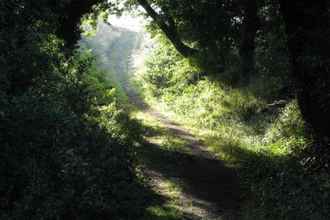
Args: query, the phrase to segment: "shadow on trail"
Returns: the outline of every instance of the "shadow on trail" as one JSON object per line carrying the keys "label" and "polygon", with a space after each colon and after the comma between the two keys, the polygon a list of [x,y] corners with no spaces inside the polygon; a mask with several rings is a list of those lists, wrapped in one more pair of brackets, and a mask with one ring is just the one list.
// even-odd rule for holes
{"label": "shadow on trail", "polygon": [[[177,123],[172,121],[168,118],[160,113],[150,108],[139,96],[134,90],[126,90],[129,97],[130,102],[142,111],[148,114],[159,121],[164,126],[160,127],[145,127],[145,137],[151,137],[164,136],[170,134],[186,142],[185,146],[189,148],[189,153],[173,150],[166,149],[175,149],[174,143],[173,146],[163,147],[153,143],[146,142],[139,149],[140,158],[146,169],[147,175],[152,179],[157,179],[157,175],[168,180],[172,180],[179,185],[186,198],[192,198],[188,201],[194,203],[193,205],[211,213],[205,216],[212,216],[212,219],[230,220],[237,219],[235,213],[239,208],[241,193],[240,193],[238,177],[236,172],[233,168],[226,167],[224,163],[206,150],[204,145],[192,134]],[[184,219],[190,220],[201,219],[201,217],[190,213],[183,213]]]}
{"label": "shadow on trail", "polygon": [[131,104],[136,107],[142,111],[144,111],[150,108],[150,106],[145,102],[143,100],[138,93],[130,83],[128,83],[128,86],[124,87],[124,89],[126,93]]}
{"label": "shadow on trail", "polygon": [[202,200],[216,204],[220,211],[237,210],[240,198],[240,193],[238,179],[234,170],[227,167],[219,160],[206,158],[174,151],[169,151],[161,149],[158,145],[149,144],[143,148],[143,153],[146,165],[149,169],[154,170],[160,173],[165,177],[171,179],[179,179],[182,183],[182,190],[187,194]]}

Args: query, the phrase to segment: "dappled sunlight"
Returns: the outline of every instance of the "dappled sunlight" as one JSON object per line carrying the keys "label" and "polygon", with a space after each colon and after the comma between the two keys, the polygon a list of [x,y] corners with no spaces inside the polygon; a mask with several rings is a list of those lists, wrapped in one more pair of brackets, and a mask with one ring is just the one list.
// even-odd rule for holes
{"label": "dappled sunlight", "polygon": [[[236,181],[235,172],[226,167],[222,162],[216,159],[204,149],[203,145],[195,136],[191,134],[177,123],[173,123],[167,118],[158,113],[153,112],[156,110],[146,110],[134,114],[137,119],[141,120],[146,127],[146,144],[140,148],[138,154],[142,163],[146,170],[146,175],[153,183],[156,178],[156,190],[163,195],[167,195],[169,199],[181,214],[185,216],[193,216],[201,218],[218,219],[223,215],[228,215],[237,204],[240,190]],[[173,185],[168,185],[168,181],[172,181],[177,187],[172,188]],[[152,132],[147,131],[152,128]],[[158,212],[162,213],[157,207]]]}
{"label": "dappled sunlight", "polygon": [[42,1],[20,0],[16,1],[0,1],[0,207],[0,219],[13,220],[20,219],[109,220],[321,220],[330,219],[330,177],[329,173],[330,155],[330,64],[329,60],[330,42],[330,1],[270,1],[244,0],[226,1],[212,0],[204,1],[138,0],[70,0]]}

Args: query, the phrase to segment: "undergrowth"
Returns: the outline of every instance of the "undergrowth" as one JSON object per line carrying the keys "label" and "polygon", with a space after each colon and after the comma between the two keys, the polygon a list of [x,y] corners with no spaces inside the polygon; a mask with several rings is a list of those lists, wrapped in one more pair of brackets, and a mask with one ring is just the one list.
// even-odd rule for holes
{"label": "undergrowth", "polygon": [[[249,87],[239,88],[234,88],[224,83],[210,79],[202,74],[200,69],[176,53],[174,49],[165,42],[156,48],[154,52],[146,62],[146,69],[136,74],[136,81],[142,93],[149,104],[165,114],[169,114],[178,121],[190,128],[193,133],[202,138],[209,149],[230,165],[236,167],[240,174],[242,187],[246,189],[245,200],[241,213],[242,219],[327,219],[330,215],[330,206],[328,202],[330,194],[329,174],[319,171],[310,172],[305,165],[310,156],[305,153],[311,144],[311,138],[308,134],[296,103],[295,99],[287,99],[284,107],[269,105],[269,101],[276,101],[276,97],[282,97],[278,94],[281,89],[274,88],[270,91],[266,91],[268,80],[264,78],[254,79]],[[286,83],[281,83],[282,78],[278,77],[279,87]],[[249,88],[259,88],[253,91]]]}
{"label": "undergrowth", "polygon": [[[40,43],[33,45],[37,48],[32,51],[27,49],[7,60],[1,60],[0,66],[15,66],[16,70],[24,72],[28,67],[37,73],[33,78],[33,82],[26,90],[21,86],[15,91],[11,91],[5,86],[0,86],[0,146],[0,164],[0,219],[131,219],[141,215],[144,209],[146,189],[136,175],[135,168],[134,144],[138,141],[140,134],[139,124],[135,121],[131,120],[121,99],[116,90],[105,78],[105,73],[96,68],[94,59],[89,53],[75,51],[71,57],[67,58],[60,51],[60,40],[49,34],[50,39],[46,38]],[[15,73],[10,68],[2,73],[8,77]],[[3,85],[13,83],[6,77],[2,79]],[[40,63],[39,57],[45,58]],[[11,45],[15,46],[15,39]],[[31,67],[25,63],[31,63]]]}

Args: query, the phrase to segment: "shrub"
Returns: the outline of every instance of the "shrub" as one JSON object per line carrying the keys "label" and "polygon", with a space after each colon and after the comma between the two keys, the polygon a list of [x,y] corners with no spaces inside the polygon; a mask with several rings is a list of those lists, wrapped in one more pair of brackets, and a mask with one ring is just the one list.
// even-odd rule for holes
{"label": "shrub", "polygon": [[[264,142],[270,144],[278,142],[282,144],[284,148],[286,146],[291,148],[295,148],[297,150],[301,150],[306,143],[307,139],[305,132],[305,128],[304,121],[302,117],[296,101],[292,101],[282,110],[279,116],[271,125],[267,130],[264,138]],[[289,143],[291,144],[285,144],[285,142]],[[287,149],[292,151],[293,149]]]}
{"label": "shrub", "polygon": [[[0,219],[135,219],[143,210],[142,206],[144,202],[140,196],[142,188],[135,174],[133,144],[139,136],[139,125],[130,120],[126,111],[117,96],[117,92],[102,80],[103,73],[96,70],[93,59],[87,54],[78,52],[63,54],[63,43],[54,33],[57,26],[57,16],[46,0],[32,6],[30,1],[0,2],[0,5],[0,43],[1,50],[0,59],[1,74],[0,82]],[[138,130],[131,131],[132,127]]]}

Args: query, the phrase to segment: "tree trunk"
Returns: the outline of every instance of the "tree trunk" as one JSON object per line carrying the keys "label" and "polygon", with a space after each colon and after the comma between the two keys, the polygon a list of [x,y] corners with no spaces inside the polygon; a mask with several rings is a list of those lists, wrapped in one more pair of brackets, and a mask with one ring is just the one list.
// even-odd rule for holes
{"label": "tree trunk", "polygon": [[298,0],[280,0],[281,10],[285,22],[288,39],[287,43],[288,45],[292,67],[292,73],[296,84],[297,96],[298,102],[303,116],[307,124],[314,132],[317,138],[330,138],[330,128],[330,33],[328,5],[327,0]]}
{"label": "tree trunk", "polygon": [[240,56],[241,62],[241,79],[244,85],[249,84],[251,76],[255,71],[255,42],[256,34],[259,22],[257,12],[257,0],[252,0],[250,1],[244,1],[244,17],[242,26],[241,31]]}

